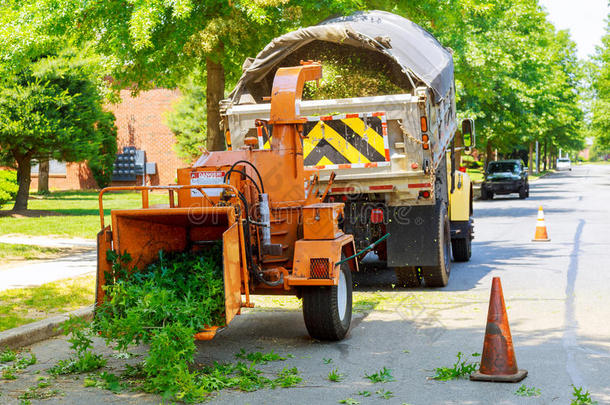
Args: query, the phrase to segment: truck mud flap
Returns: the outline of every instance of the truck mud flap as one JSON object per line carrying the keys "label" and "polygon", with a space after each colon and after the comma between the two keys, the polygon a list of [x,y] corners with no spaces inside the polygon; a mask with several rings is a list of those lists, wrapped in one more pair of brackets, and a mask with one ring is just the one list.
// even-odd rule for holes
{"label": "truck mud flap", "polygon": [[387,241],[387,267],[416,266],[438,266],[439,262],[436,231],[439,227],[438,220],[441,201],[434,205],[387,207],[388,221],[386,228],[390,235]]}

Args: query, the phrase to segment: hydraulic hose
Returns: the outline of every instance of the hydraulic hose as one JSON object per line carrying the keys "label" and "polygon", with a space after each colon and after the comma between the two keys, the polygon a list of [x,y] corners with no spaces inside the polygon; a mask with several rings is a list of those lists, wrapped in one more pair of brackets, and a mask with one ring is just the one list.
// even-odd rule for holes
{"label": "hydraulic hose", "polygon": [[341,260],[334,265],[338,266],[356,257],[361,255],[361,254],[371,250],[378,244],[386,239],[390,236],[390,233],[386,233],[385,235],[370,245],[360,251],[349,257]]}
{"label": "hydraulic hose", "polygon": [[234,168],[237,164],[242,163],[246,164],[252,167],[252,168],[255,172],[256,173],[260,183],[260,188],[263,194],[264,192],[264,184],[262,178],[259,171],[258,170],[255,165],[248,161],[244,160],[239,160],[235,162],[234,162],[230,169],[225,176],[223,180],[226,183],[227,176]]}

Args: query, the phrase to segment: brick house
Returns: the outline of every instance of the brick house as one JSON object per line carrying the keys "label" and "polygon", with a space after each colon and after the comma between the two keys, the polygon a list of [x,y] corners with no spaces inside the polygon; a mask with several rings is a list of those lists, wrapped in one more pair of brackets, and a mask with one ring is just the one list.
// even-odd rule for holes
{"label": "brick house", "polygon": [[[126,147],[134,147],[139,150],[144,150],[146,154],[146,162],[155,163],[156,169],[154,174],[147,176],[147,184],[152,185],[161,185],[175,183],[177,168],[186,166],[190,164],[180,159],[174,150],[175,136],[165,124],[165,114],[171,108],[172,104],[180,95],[179,90],[158,89],[142,92],[136,97],[132,97],[129,90],[121,90],[121,103],[106,106],[116,115],[117,137],[117,144],[119,153]],[[63,190],[96,189],[97,185],[86,163],[72,163],[50,162],[49,186],[50,190]],[[142,176],[137,176],[136,181],[129,181],[113,182],[113,185],[142,185]],[[31,189],[37,189],[38,179],[37,167],[33,167]]]}

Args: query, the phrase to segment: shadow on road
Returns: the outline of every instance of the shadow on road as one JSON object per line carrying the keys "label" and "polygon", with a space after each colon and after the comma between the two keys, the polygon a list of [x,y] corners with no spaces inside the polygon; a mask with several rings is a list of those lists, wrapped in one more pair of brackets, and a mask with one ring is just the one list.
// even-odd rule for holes
{"label": "shadow on road", "polygon": [[[516,244],[501,240],[489,242],[479,242],[473,241],[473,256],[470,262],[466,263],[452,262],[452,273],[448,287],[432,290],[453,291],[467,291],[479,286],[481,280],[489,273],[506,267],[507,262],[513,262],[516,258],[520,259],[522,267],[534,266],[539,262],[543,262],[548,258],[556,257],[556,255],[542,251],[535,245]],[[354,291],[433,291],[424,287],[418,288],[403,288],[396,285],[397,281],[394,271],[386,267],[384,262],[371,260],[361,266],[361,272],[353,274]],[[510,249],[511,254],[508,258],[505,252]]]}

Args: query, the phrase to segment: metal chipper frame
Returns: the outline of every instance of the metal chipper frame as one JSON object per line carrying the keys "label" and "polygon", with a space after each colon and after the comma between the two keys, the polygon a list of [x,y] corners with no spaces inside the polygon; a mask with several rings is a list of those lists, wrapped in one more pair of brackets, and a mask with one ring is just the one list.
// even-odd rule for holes
{"label": "metal chipper frame", "polygon": [[[198,340],[212,339],[218,328],[227,326],[242,307],[251,307],[250,294],[294,294],[302,298],[305,324],[312,338],[328,340],[340,340],[345,336],[351,323],[352,295],[351,271],[358,271],[353,235],[344,234],[339,226],[344,203],[322,203],[330,185],[322,192],[317,181],[317,172],[304,171],[302,133],[305,118],[299,117],[299,106],[304,82],[321,78],[322,70],[320,63],[302,62],[301,66],[278,69],[273,83],[270,120],[273,133],[271,149],[258,149],[258,140],[246,138],[244,147],[239,150],[211,152],[201,157],[195,166],[178,170],[178,186],[107,187],[99,193],[101,231],[98,235],[97,305],[104,301],[104,274],[112,269],[105,256],[109,249],[119,253],[128,252],[132,258],[130,265],[142,269],[157,259],[159,251],[186,251],[202,249],[211,242],[222,240],[226,313],[226,325],[213,325],[195,336]],[[105,226],[102,198],[105,193],[120,190],[133,190],[142,192],[142,208],[111,210],[111,225]],[[162,208],[149,207],[148,192],[167,189],[170,203]]]}

